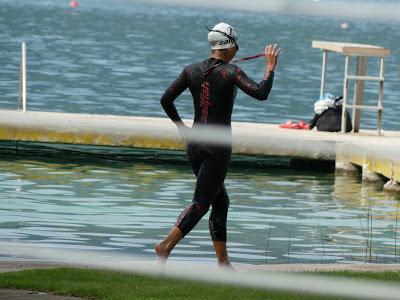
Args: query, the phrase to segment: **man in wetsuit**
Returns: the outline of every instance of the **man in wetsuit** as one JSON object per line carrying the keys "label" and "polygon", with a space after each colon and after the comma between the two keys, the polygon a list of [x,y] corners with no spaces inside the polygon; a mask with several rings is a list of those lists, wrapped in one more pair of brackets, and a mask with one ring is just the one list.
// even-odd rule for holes
{"label": "man in wetsuit", "polygon": [[[160,101],[169,118],[175,123],[181,135],[185,139],[190,129],[182,121],[173,102],[188,87],[193,97],[195,113],[193,128],[207,128],[211,126],[218,126],[227,129],[227,134],[231,136],[231,116],[237,87],[250,96],[262,101],[267,99],[273,85],[274,72],[281,49],[275,45],[265,47],[266,68],[263,78],[258,84],[252,80],[238,67],[230,63],[238,50],[237,35],[233,27],[225,23],[218,23],[213,29],[209,31],[208,38],[212,51],[209,59],[187,66],[166,91]],[[229,198],[224,183],[227,172],[231,154],[231,144],[226,145],[216,144],[212,142],[200,142],[193,140],[187,140],[187,154],[189,162],[197,178],[195,190],[192,203],[182,211],[173,227],[166,238],[154,247],[160,259],[166,260],[174,247],[185,235],[189,233],[204,215],[212,208],[209,220],[209,228],[219,265],[230,265],[226,247],[226,227]]]}

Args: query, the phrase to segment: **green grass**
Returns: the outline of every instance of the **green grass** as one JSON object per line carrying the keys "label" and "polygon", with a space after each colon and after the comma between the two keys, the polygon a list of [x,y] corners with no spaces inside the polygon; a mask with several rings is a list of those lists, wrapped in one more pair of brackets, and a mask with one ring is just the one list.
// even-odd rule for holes
{"label": "green grass", "polygon": [[343,271],[336,271],[334,272],[323,272],[317,273],[329,276],[330,276],[354,278],[358,279],[375,280],[396,283],[400,283],[400,272],[389,271],[385,272],[369,272],[371,271],[365,272]]}
{"label": "green grass", "polygon": [[[323,297],[300,294],[260,290],[221,285],[216,285],[179,280],[114,272],[84,269],[63,268],[55,269],[28,270],[16,272],[9,272],[0,274],[0,288],[30,289],[40,291],[45,291],[61,295],[77,296],[92,299],[118,300],[127,299],[242,299],[343,299],[341,298]],[[400,282],[400,272],[370,273],[338,272],[324,273],[323,274],[335,276],[342,276]]]}

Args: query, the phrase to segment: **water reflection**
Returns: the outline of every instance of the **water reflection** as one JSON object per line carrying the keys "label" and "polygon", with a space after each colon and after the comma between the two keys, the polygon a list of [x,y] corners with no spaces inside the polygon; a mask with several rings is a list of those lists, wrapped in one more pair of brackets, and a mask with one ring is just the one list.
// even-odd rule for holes
{"label": "water reflection", "polygon": [[[188,167],[168,164],[137,162],[131,163],[48,159],[41,161],[23,159],[9,161],[0,161],[0,232],[1,239],[35,242],[53,247],[112,250],[153,256],[153,245],[166,234],[181,210],[191,201],[195,180]],[[226,182],[231,201],[228,223],[229,250],[233,261],[250,263],[339,262],[356,262],[371,259],[380,262],[397,262],[396,212],[399,198],[383,193],[380,187],[362,185],[358,177],[335,176],[329,173],[298,172],[276,169],[265,170],[257,169],[232,168]],[[206,217],[177,248],[171,259],[214,261],[213,249],[209,236]]]}

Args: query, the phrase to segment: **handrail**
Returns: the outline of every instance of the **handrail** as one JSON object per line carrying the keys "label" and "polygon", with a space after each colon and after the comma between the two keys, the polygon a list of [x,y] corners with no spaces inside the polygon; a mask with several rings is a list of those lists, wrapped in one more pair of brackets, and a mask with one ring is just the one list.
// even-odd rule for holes
{"label": "handrail", "polygon": [[18,111],[19,110],[23,112],[26,112],[27,104],[26,80],[26,46],[25,42],[22,42],[21,47],[20,69],[19,88]]}

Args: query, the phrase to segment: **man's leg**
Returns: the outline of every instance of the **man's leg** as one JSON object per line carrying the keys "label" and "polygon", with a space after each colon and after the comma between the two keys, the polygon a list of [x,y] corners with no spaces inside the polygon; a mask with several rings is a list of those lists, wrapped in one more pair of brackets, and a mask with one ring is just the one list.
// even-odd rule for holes
{"label": "man's leg", "polygon": [[[200,220],[208,211],[211,204],[218,193],[220,191],[224,181],[227,170],[227,166],[229,161],[229,155],[224,154],[222,157],[213,155],[209,158],[204,160],[196,160],[192,158],[189,158],[193,170],[197,177],[197,181],[192,203],[180,214],[175,225],[170,232],[165,240],[160,243],[156,246],[156,250],[159,257],[165,260],[178,242],[191,231]],[[221,248],[220,243],[216,243],[217,249]],[[225,187],[223,190],[226,193]]]}
{"label": "man's leg", "polygon": [[210,233],[213,243],[219,265],[230,266],[230,262],[228,256],[226,245],[226,230],[227,216],[229,204],[229,198],[224,184],[217,195],[213,201],[212,205],[212,209],[209,220],[209,227]]}
{"label": "man's leg", "polygon": [[213,240],[213,245],[216,253],[218,264],[218,265],[223,266],[231,266],[227,251],[226,245],[226,241],[217,241]]}
{"label": "man's leg", "polygon": [[209,182],[212,177],[212,170],[208,161],[204,161],[200,166],[198,172],[193,168],[195,174],[197,173],[197,181],[192,203],[183,210],[179,216],[175,224],[167,236],[163,241],[156,245],[155,249],[157,254],[161,260],[166,260],[172,250],[181,239],[188,234],[208,211],[211,203],[219,188]]}
{"label": "man's leg", "polygon": [[158,256],[161,261],[166,261],[171,251],[182,238],[183,236],[181,231],[177,226],[173,226],[171,230],[165,239],[155,246],[155,250]]}

